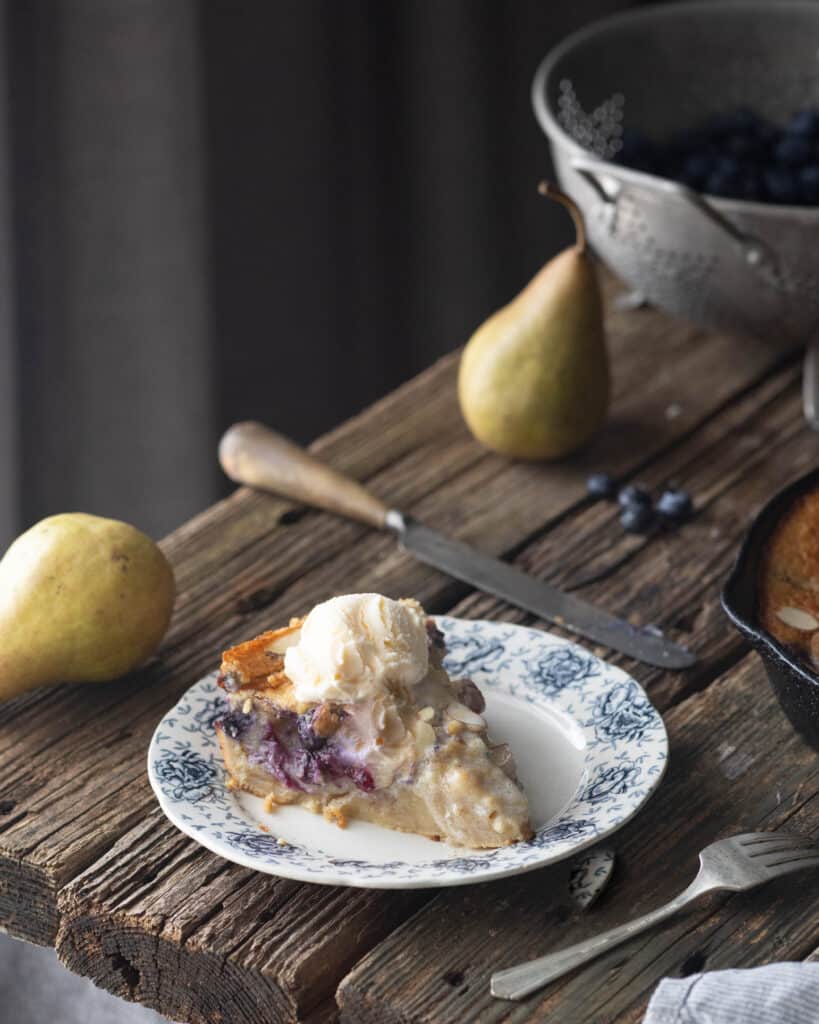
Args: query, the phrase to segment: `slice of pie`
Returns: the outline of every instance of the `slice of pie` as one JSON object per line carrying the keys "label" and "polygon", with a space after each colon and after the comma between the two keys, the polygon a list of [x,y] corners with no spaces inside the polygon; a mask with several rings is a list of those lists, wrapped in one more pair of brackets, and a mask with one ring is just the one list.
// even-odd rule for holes
{"label": "slice of pie", "polygon": [[487,733],[482,694],[470,679],[451,680],[442,665],[445,638],[415,600],[394,601],[375,593],[340,596],[315,607],[308,616],[226,651],[218,681],[227,694],[228,710],[215,725],[231,786],[265,798],[268,810],[282,804],[298,804],[343,826],[352,817],[466,847],[494,848],[531,837],[526,798],[517,780],[512,756],[506,744],[494,744]]}

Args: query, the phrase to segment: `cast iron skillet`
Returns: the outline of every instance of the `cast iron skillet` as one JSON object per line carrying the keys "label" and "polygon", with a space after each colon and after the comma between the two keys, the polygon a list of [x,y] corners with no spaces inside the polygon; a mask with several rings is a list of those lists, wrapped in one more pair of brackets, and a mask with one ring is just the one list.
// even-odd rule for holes
{"label": "cast iron skillet", "polygon": [[757,619],[757,586],[759,567],[768,538],[790,505],[801,495],[819,487],[819,469],[815,469],[782,490],[763,508],[754,521],[742,546],[735,565],[722,593],[722,606],[739,631],[758,652],[779,702],[791,723],[810,745],[819,750],[819,675],[759,626]]}

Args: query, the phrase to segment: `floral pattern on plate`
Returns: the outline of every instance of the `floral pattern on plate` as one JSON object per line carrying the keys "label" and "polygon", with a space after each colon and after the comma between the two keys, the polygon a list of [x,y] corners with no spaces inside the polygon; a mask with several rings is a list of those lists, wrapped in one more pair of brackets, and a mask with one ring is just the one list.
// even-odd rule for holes
{"label": "floral pattern on plate", "polygon": [[611,878],[615,862],[615,853],[611,848],[598,847],[579,857],[571,867],[568,888],[569,896],[580,910],[587,910],[603,892]]}
{"label": "floral pattern on plate", "polygon": [[486,851],[447,850],[448,855],[428,860],[368,859],[366,846],[359,857],[337,856],[317,848],[283,841],[272,826],[267,833],[244,811],[236,795],[227,789],[213,722],[220,714],[221,696],[214,673],[195,683],[158,725],[148,753],[149,778],[164,812],[181,830],[224,858],[273,874],[320,883],[386,888],[427,887],[478,882],[531,870],[561,860],[601,840],[630,819],[658,785],[667,760],[667,738],[662,719],[640,686],[621,670],[593,656],[583,648],[547,633],[509,624],[436,617],[447,641],[446,667],[453,677],[469,675],[487,694],[496,689],[506,698],[563,716],[581,736],[585,770],[572,800],[557,816],[541,825],[530,841]]}

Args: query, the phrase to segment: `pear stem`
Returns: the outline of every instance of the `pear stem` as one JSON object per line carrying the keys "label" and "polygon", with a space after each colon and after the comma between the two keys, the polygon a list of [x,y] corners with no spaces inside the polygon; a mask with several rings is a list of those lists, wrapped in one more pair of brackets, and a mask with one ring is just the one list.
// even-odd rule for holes
{"label": "pear stem", "polygon": [[539,183],[538,188],[539,193],[560,203],[569,211],[575,227],[576,235],[575,247],[580,255],[586,254],[587,246],[587,235],[582,214],[579,208],[572,198],[551,183],[544,180]]}

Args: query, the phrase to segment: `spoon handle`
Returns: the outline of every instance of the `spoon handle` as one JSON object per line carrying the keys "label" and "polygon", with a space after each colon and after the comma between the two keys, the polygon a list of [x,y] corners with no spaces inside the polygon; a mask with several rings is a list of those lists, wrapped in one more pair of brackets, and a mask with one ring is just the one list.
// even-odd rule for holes
{"label": "spoon handle", "polygon": [[219,447],[219,460],[226,474],[237,483],[273,492],[283,497],[353,519],[379,529],[385,528],[388,507],[358,483],[328,466],[288,439],[256,422],[249,421],[236,424],[229,428],[222,438]]}

